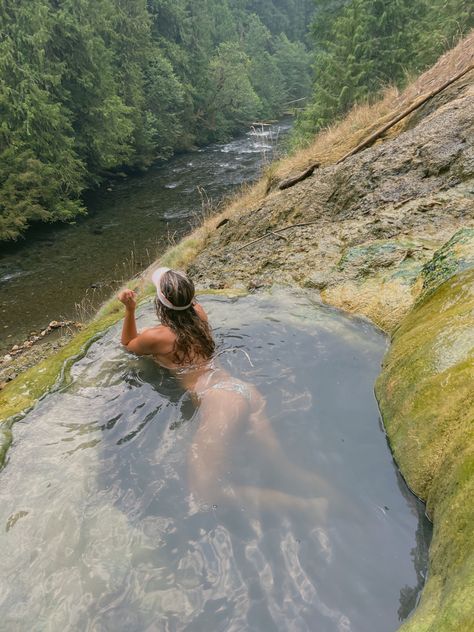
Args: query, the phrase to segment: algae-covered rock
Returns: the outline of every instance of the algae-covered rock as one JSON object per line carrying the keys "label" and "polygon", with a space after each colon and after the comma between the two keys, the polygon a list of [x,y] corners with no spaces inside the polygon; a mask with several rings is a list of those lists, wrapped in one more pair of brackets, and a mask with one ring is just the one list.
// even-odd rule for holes
{"label": "algae-covered rock", "polygon": [[443,282],[453,276],[458,272],[474,267],[474,228],[464,228],[455,233],[452,238],[441,247],[434,255],[431,261],[426,264],[423,269],[423,297],[427,296]]}
{"label": "algae-covered rock", "polygon": [[345,249],[337,265],[339,278],[331,284],[327,283],[322,290],[322,296],[325,301],[347,311],[364,314],[385,331],[392,331],[410,309],[420,290],[419,276],[432,251],[432,243],[428,248],[423,240],[390,239],[372,241],[349,247]]}
{"label": "algae-covered rock", "polygon": [[392,239],[388,240],[377,240],[366,244],[362,244],[348,248],[344,252],[337,267],[341,271],[351,272],[352,276],[357,277],[364,277],[382,268],[388,268],[392,266],[398,266],[403,263],[415,253],[420,247],[417,243],[401,240]]}
{"label": "algae-covered rock", "polygon": [[6,423],[0,424],[0,469],[5,462],[6,454],[11,444],[12,440],[12,434],[10,425]]}
{"label": "algae-covered rock", "polygon": [[[469,236],[462,231],[439,251],[432,266],[427,267],[427,292],[397,330],[376,386],[376,390],[386,428],[395,458],[411,488],[427,502],[427,508],[434,521],[434,533],[430,553],[429,577],[420,604],[414,615],[403,627],[404,632],[435,630],[465,632],[473,630],[474,614],[474,348],[474,267],[459,272],[437,287],[435,282],[450,274],[452,259],[450,253]],[[450,264],[440,271],[447,260]]]}

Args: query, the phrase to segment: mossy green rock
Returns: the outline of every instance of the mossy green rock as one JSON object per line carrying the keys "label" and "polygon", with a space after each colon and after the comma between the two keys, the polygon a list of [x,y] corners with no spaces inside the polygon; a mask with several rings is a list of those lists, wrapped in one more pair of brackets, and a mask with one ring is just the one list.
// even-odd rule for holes
{"label": "mossy green rock", "polygon": [[423,268],[422,273],[424,278],[422,297],[425,297],[433,291],[443,282],[450,278],[457,273],[474,267],[474,228],[465,228],[456,232],[451,239],[444,244],[438,251],[434,253],[433,257]]}
{"label": "mossy green rock", "polygon": [[[434,264],[429,271],[427,291],[397,330],[376,386],[377,395],[394,456],[410,487],[427,502],[427,509],[434,522],[428,579],[420,604],[412,617],[402,628],[403,632],[442,631],[471,632],[474,628],[474,268],[468,268],[451,276],[453,268],[439,275]],[[460,241],[451,244],[440,251],[444,255],[452,252]],[[452,277],[436,288],[444,275]],[[456,261],[455,257],[448,257],[453,265]]]}

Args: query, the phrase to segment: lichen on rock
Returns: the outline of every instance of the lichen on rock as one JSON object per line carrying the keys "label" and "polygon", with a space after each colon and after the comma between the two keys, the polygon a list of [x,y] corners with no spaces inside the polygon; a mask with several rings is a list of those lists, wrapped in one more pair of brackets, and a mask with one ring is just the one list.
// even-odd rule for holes
{"label": "lichen on rock", "polygon": [[433,257],[422,269],[423,279],[422,297],[426,296],[439,286],[441,282],[445,281],[459,272],[469,268],[474,267],[474,228],[463,228],[454,234],[452,238],[443,245],[439,250],[435,252]]}

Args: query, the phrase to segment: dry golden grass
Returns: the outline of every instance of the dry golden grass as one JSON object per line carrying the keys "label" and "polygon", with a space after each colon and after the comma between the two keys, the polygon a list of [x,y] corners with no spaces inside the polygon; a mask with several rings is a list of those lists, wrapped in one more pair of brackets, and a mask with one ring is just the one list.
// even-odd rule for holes
{"label": "dry golden grass", "polygon": [[[169,249],[161,259],[161,264],[171,267],[186,268],[200,252],[204,250],[222,218],[231,218],[235,221],[244,213],[260,207],[272,185],[307,168],[310,164],[318,162],[323,166],[333,164],[362,141],[409,106],[423,95],[428,93],[474,62],[474,30],[454,48],[443,55],[434,66],[409,83],[405,90],[401,91],[393,87],[388,87],[380,94],[380,98],[375,102],[355,105],[345,118],[317,134],[309,146],[267,167],[262,178],[255,184],[242,186],[240,190],[219,204],[218,208],[212,206],[212,201],[203,198],[204,220],[191,235]],[[407,122],[403,120],[384,134],[384,139],[396,137],[404,128]],[[146,279],[150,269],[141,276]]]}
{"label": "dry golden grass", "polygon": [[221,220],[225,218],[231,218],[236,219],[241,214],[253,208],[257,208],[262,201],[266,194],[266,180],[262,179],[255,183],[250,185],[243,185],[237,192],[230,196],[220,203],[218,208],[204,216],[204,220],[200,226],[193,232],[193,236],[197,237],[206,244],[209,237],[213,234]]}
{"label": "dry golden grass", "polygon": [[372,104],[361,104],[354,106],[344,119],[335,123],[318,133],[311,144],[281,161],[277,166],[273,176],[280,181],[290,175],[303,170],[311,164],[317,162],[324,166],[334,163],[338,160],[384,123],[390,119],[393,114],[393,103],[399,96],[398,89],[390,87],[385,89],[380,99]]}
{"label": "dry golden grass", "polygon": [[[396,87],[388,87],[380,94],[380,98],[373,103],[360,104],[353,107],[344,119],[319,132],[310,145],[276,164],[268,177],[274,181],[278,181],[305,169],[311,164],[318,162],[323,166],[333,164],[362,141],[413,103],[423,95],[429,93],[474,62],[474,30],[454,48],[443,55],[434,66],[409,83],[405,90],[401,92]],[[387,132],[383,137],[388,138],[396,137],[404,128],[405,121],[401,121]]]}
{"label": "dry golden grass", "polygon": [[397,111],[403,109],[422,95],[429,92],[442,84],[461,71],[474,63],[474,29],[454,47],[439,58],[435,65],[431,67],[408,85],[394,105]]}
{"label": "dry golden grass", "polygon": [[[269,191],[276,183],[305,169],[310,165],[317,162],[324,166],[333,164],[370,135],[412,104],[423,95],[428,93],[474,62],[474,30],[454,48],[443,55],[434,66],[409,83],[405,90],[401,91],[391,86],[385,88],[376,102],[355,105],[344,119],[335,123],[317,134],[310,145],[268,166],[262,179],[254,185],[244,187],[224,205],[224,210],[205,220],[201,228],[204,234],[211,234],[222,218],[238,217],[240,213],[258,207]],[[403,120],[384,134],[384,139],[396,137],[405,127],[407,120]]]}

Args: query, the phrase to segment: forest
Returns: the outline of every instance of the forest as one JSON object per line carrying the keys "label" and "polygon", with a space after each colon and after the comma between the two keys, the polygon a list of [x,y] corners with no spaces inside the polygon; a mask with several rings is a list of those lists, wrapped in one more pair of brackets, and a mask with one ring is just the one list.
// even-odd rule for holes
{"label": "forest", "polygon": [[70,220],[85,210],[80,195],[113,171],[128,169],[143,170],[155,161],[169,158],[174,152],[229,137],[256,119],[279,117],[287,103],[311,92],[311,59],[304,40],[314,7],[312,0],[2,0],[0,4],[0,197],[0,239],[16,239],[32,221]]}
{"label": "forest", "polygon": [[69,221],[86,210],[80,195],[117,171],[144,170],[158,160],[166,160],[177,152],[232,136],[255,120],[277,118],[293,103],[308,102],[298,118],[292,144],[303,145],[317,130],[342,116],[355,103],[368,98],[388,84],[402,85],[411,74],[429,65],[474,24],[472,2],[468,0],[0,0],[0,241],[21,237],[30,223],[41,221]]}
{"label": "forest", "polygon": [[434,63],[443,52],[451,47],[474,26],[474,3],[470,0],[316,0],[316,10],[311,28],[314,57],[314,80],[311,100],[298,118],[292,144],[298,146],[310,141],[318,130],[344,116],[355,103],[376,99],[380,90],[390,85],[402,87],[414,76]]}

